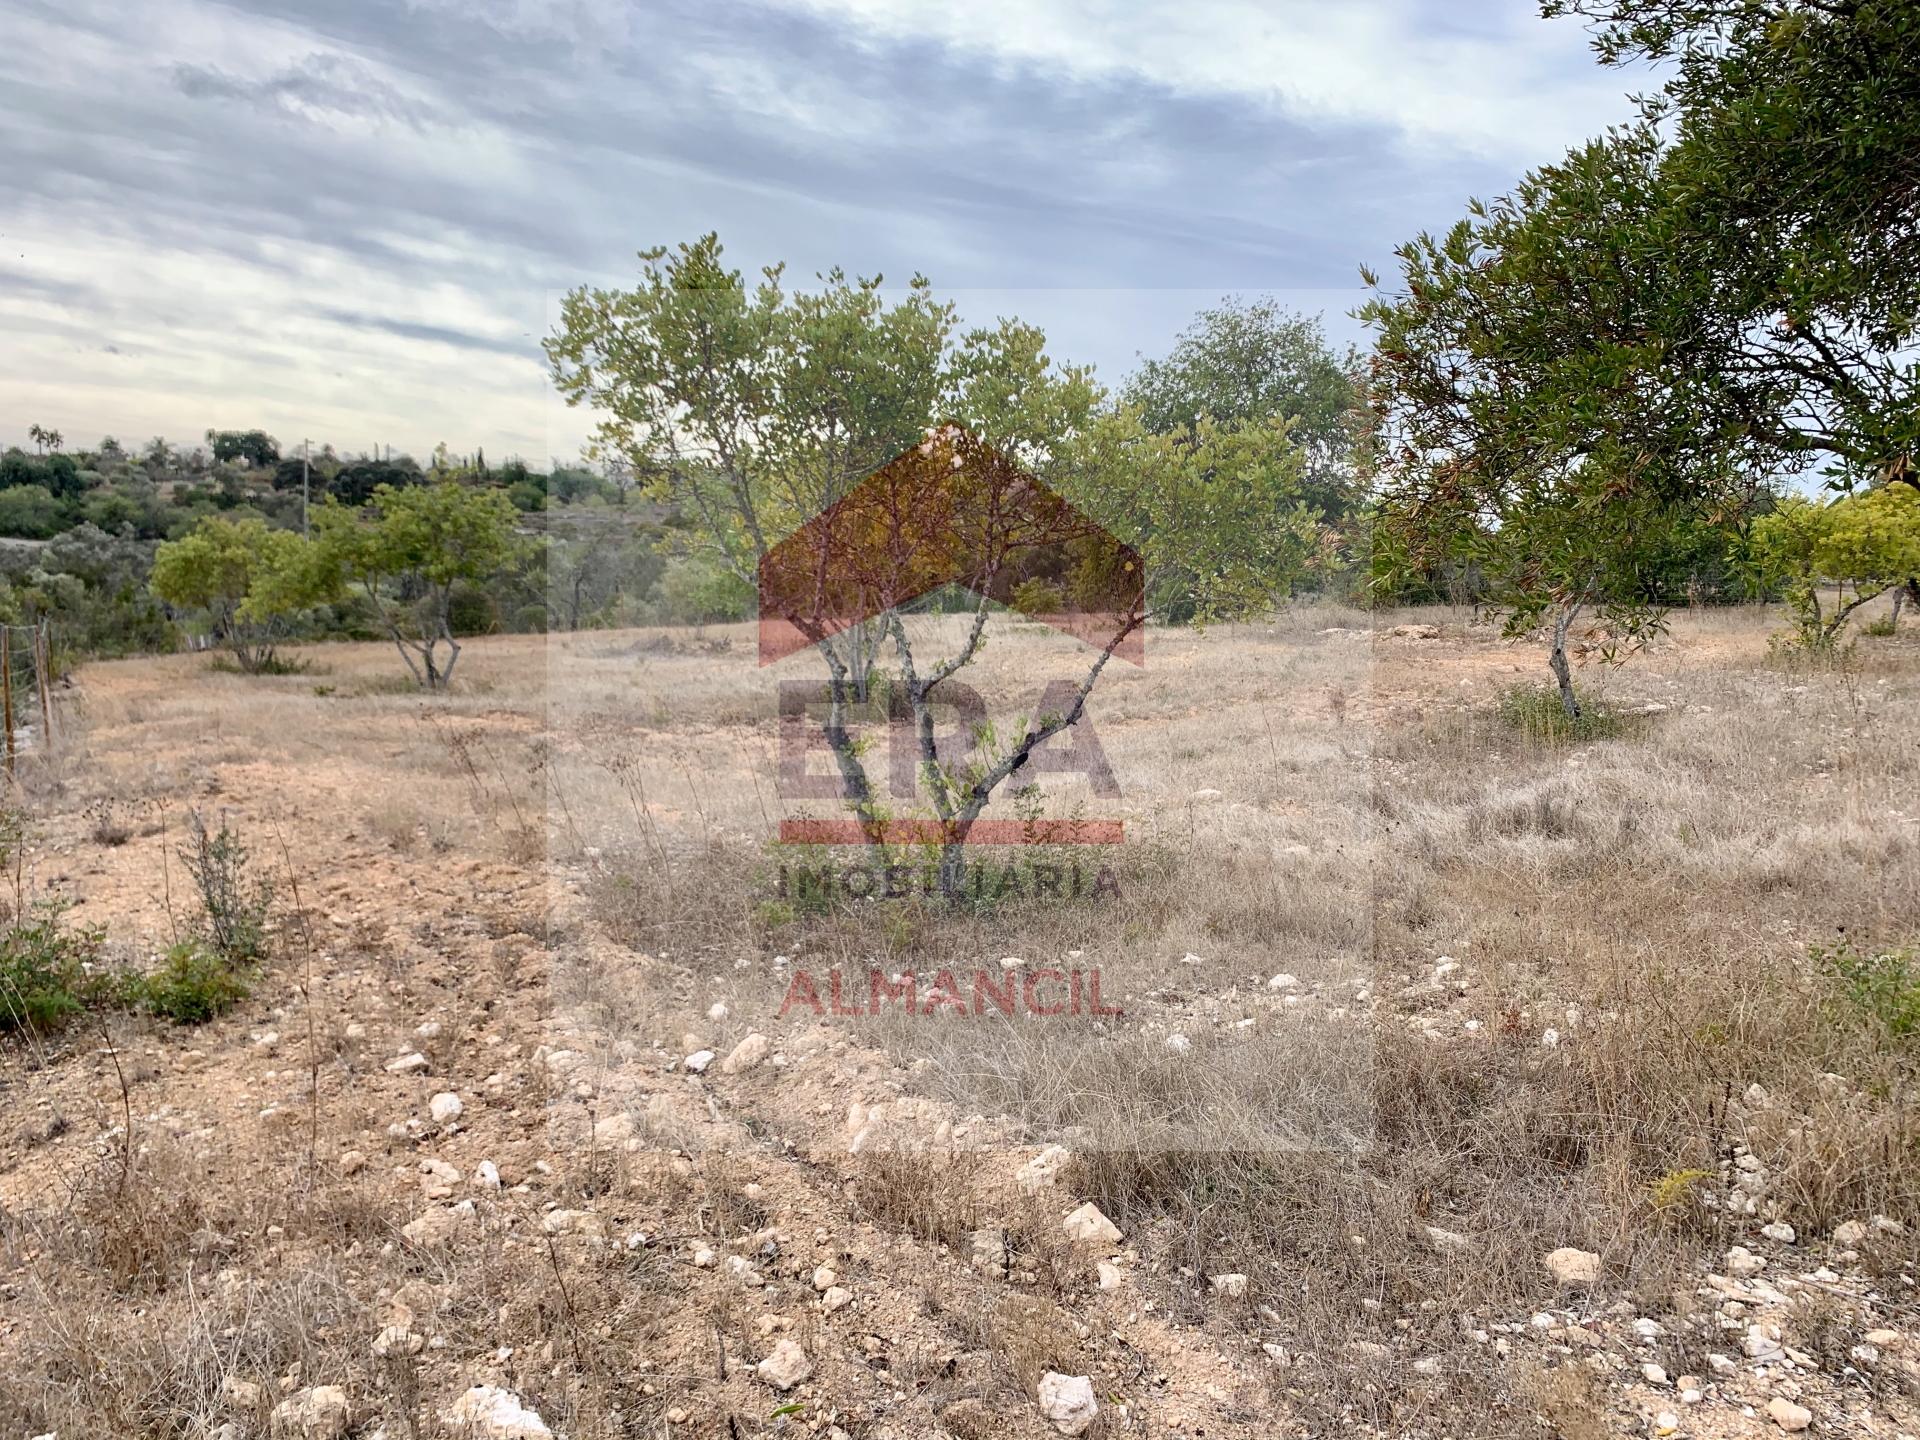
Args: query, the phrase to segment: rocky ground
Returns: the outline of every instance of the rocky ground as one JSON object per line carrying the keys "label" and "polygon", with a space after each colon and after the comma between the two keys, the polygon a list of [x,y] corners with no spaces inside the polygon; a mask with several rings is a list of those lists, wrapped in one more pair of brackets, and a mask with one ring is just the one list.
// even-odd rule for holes
{"label": "rocky ground", "polygon": [[[1912,1241],[1901,1218],[1867,1211],[1808,1218],[1780,1195],[1768,1162],[1740,1139],[1821,1123],[1803,1095],[1734,1089],[1715,1121],[1729,1138],[1716,1168],[1675,1182],[1683,1238],[1664,1286],[1626,1271],[1626,1238],[1531,1249],[1533,1271],[1486,1304],[1385,1286],[1318,1297],[1344,1320],[1305,1329],[1291,1300],[1317,1283],[1285,1260],[1211,1270],[1160,1223],[1103,1214],[1084,1147],[1038,1133],[1029,1118],[970,1109],[875,1033],[775,1009],[792,957],[634,944],[600,903],[614,867],[597,854],[518,850],[505,781],[421,735],[451,723],[504,748],[529,734],[538,712],[505,690],[517,656],[506,642],[473,646],[474,691],[435,723],[416,701],[349,689],[381,656],[333,652],[340,692],[311,701],[295,680],[284,702],[335,727],[234,706],[236,679],[206,692],[186,658],[84,670],[87,749],[40,779],[26,873],[134,960],[159,948],[191,908],[164,865],[190,808],[218,814],[248,837],[281,894],[275,959],[241,1008],[197,1030],[116,1017],[38,1042],[10,1040],[0,1061],[0,1423],[17,1435],[342,1436],[1090,1436],[1920,1434],[1920,1326]],[[1596,1022],[1470,958],[1400,953],[1355,976],[1333,968],[1262,971],[1183,950],[1127,992],[1152,1044],[1195,1066],[1304,1017],[1379,1044],[1447,1047],[1537,1066],[1586,1043]],[[1471,1273],[1498,1221],[1415,1210],[1402,1237],[1449,1273]],[[102,831],[102,807],[130,818],[122,840]],[[385,798],[404,789],[421,807],[396,819]],[[1854,1080],[1831,1076],[1832,1103],[1853,1104]]]}

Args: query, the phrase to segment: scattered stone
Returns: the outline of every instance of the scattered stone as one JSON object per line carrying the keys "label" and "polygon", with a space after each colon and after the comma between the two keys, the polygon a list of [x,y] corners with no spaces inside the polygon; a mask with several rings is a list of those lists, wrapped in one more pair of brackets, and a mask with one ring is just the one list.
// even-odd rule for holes
{"label": "scattered stone", "polygon": [[1903,1222],[1883,1214],[1877,1214],[1871,1217],[1870,1224],[1874,1230],[1887,1235],[1898,1237],[1906,1234],[1907,1228]]}
{"label": "scattered stone", "polygon": [[1850,1247],[1858,1245],[1864,1241],[1868,1232],[1866,1223],[1856,1220],[1849,1220],[1834,1228],[1832,1238],[1837,1244]]}
{"label": "scattered stone", "polygon": [[418,1052],[409,1052],[387,1063],[384,1068],[389,1073],[401,1075],[421,1072],[427,1070],[430,1064],[426,1056]]}
{"label": "scattered stone", "polygon": [[1430,1243],[1438,1250],[1451,1253],[1463,1253],[1473,1250],[1473,1242],[1470,1237],[1462,1233],[1436,1226],[1425,1226],[1425,1234]]}
{"label": "scattered stone", "polygon": [[464,1105],[459,1096],[451,1092],[440,1092],[432,1097],[429,1102],[429,1116],[435,1124],[446,1125],[458,1120],[464,1112]]}
{"label": "scattered stone", "polygon": [[703,1074],[713,1062],[715,1055],[713,1051],[706,1049],[701,1049],[690,1054],[683,1060],[683,1065],[686,1070],[695,1074]]}
{"label": "scattered stone", "polygon": [[822,1308],[827,1314],[836,1313],[852,1302],[855,1297],[853,1292],[845,1287],[835,1285],[827,1288],[822,1296]]}
{"label": "scattered stone", "polygon": [[1797,1232],[1793,1226],[1784,1222],[1775,1221],[1763,1226],[1760,1232],[1762,1236],[1777,1243],[1791,1245],[1797,1242]]}
{"label": "scattered stone", "polygon": [[1166,1036],[1163,1044],[1170,1050],[1177,1054],[1188,1054],[1192,1048],[1192,1042],[1189,1037],[1181,1033],[1175,1032]]}
{"label": "scattered stone", "polygon": [[252,1415],[257,1414],[264,1395],[262,1387],[256,1383],[230,1376],[224,1379],[221,1386],[221,1394],[224,1401],[236,1410]]}
{"label": "scattered stone", "polygon": [[1231,1298],[1244,1298],[1248,1287],[1248,1277],[1241,1273],[1225,1273],[1209,1276],[1209,1284],[1214,1293]]}
{"label": "scattered stone", "polygon": [[400,1229],[403,1239],[420,1249],[431,1250],[443,1248],[453,1240],[465,1221],[472,1216],[471,1202],[463,1202],[458,1207],[434,1207]]}
{"label": "scattered stone", "polygon": [[733,1075],[748,1072],[764,1061],[771,1050],[771,1043],[766,1036],[758,1032],[751,1032],[735,1046],[721,1063],[721,1069],[724,1074]]}
{"label": "scattered stone", "polygon": [[997,1227],[988,1227],[971,1232],[969,1264],[995,1278],[1007,1278],[1009,1251],[1005,1231]]}
{"label": "scattered stone", "polygon": [[376,1359],[393,1359],[417,1356],[424,1347],[423,1338],[404,1324],[390,1324],[382,1328],[377,1334],[372,1346],[372,1353]]}
{"label": "scattered stone", "polygon": [[350,1431],[354,1420],[353,1407],[345,1391],[340,1386],[324,1385],[302,1389],[279,1403],[269,1416],[269,1433],[273,1440],[334,1440]]}
{"label": "scattered stone", "polygon": [[1099,1244],[1118,1244],[1122,1238],[1122,1232],[1091,1202],[1087,1202],[1062,1219],[1062,1226],[1073,1239]]}
{"label": "scattered stone", "polygon": [[1586,1289],[1598,1282],[1600,1259],[1599,1254],[1572,1247],[1561,1247],[1543,1256],[1543,1264],[1559,1287],[1567,1290]]}
{"label": "scattered stone", "polygon": [[1101,1260],[1097,1265],[1098,1284],[1101,1290],[1112,1290],[1117,1288],[1124,1282],[1124,1275],[1119,1266],[1109,1261]]}
{"label": "scattered stone", "polygon": [[1644,1379],[1649,1385],[1663,1386],[1668,1383],[1668,1375],[1663,1366],[1656,1363],[1648,1362],[1641,1365],[1641,1372]]}
{"label": "scattered stone", "polygon": [[477,1385],[466,1391],[448,1408],[443,1417],[450,1429],[464,1440],[553,1440],[553,1433],[538,1413],[525,1407],[517,1395],[493,1385]]}
{"label": "scattered stone", "polygon": [[775,1389],[784,1392],[803,1382],[812,1374],[813,1366],[805,1351],[792,1339],[782,1339],[768,1356],[755,1367],[759,1378]]}
{"label": "scattered stone", "polygon": [[1281,973],[1273,976],[1267,981],[1267,988],[1276,991],[1282,991],[1294,989],[1298,984],[1297,976],[1286,973]]}
{"label": "scattered stone", "polygon": [[339,1173],[344,1177],[353,1176],[366,1166],[367,1158],[364,1153],[356,1149],[343,1152],[339,1158],[338,1165]]}
{"label": "scattered stone", "polygon": [[1016,1173],[1016,1182],[1025,1193],[1032,1194],[1053,1183],[1058,1173],[1071,1160],[1071,1152],[1059,1145],[1049,1145],[1023,1164]]}
{"label": "scattered stone", "polygon": [[1099,1409],[1090,1376],[1069,1376],[1048,1370],[1038,1383],[1038,1402],[1042,1413],[1062,1435],[1075,1436],[1083,1433],[1093,1424]]}
{"label": "scattered stone", "polygon": [[1812,1417],[1810,1410],[1784,1397],[1777,1396],[1769,1400],[1765,1408],[1769,1418],[1782,1429],[1789,1432],[1797,1432],[1805,1430],[1811,1425]]}
{"label": "scattered stone", "polygon": [[1750,1279],[1765,1269],[1768,1263],[1764,1257],[1755,1254],[1743,1246],[1735,1246],[1725,1253],[1724,1262],[1727,1273],[1737,1279]]}
{"label": "scattered stone", "polygon": [[546,1234],[560,1236],[579,1234],[597,1238],[605,1235],[605,1222],[600,1216],[588,1211],[568,1209],[555,1209],[542,1216],[541,1227]]}
{"label": "scattered stone", "polygon": [[501,1181],[497,1167],[493,1161],[489,1159],[480,1162],[476,1167],[473,1179],[474,1185],[482,1190],[497,1191],[501,1188]]}

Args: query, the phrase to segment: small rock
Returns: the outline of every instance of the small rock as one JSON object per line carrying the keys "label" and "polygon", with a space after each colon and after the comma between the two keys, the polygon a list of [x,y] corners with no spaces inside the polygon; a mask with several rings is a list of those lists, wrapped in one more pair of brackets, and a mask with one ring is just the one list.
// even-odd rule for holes
{"label": "small rock", "polygon": [[1070,1436],[1080,1435],[1093,1424],[1099,1409],[1090,1376],[1069,1376],[1048,1370],[1038,1383],[1038,1402],[1043,1416],[1051,1422],[1059,1433]]}
{"label": "small rock", "polygon": [[429,1116],[435,1124],[446,1125],[458,1120],[464,1112],[464,1104],[457,1095],[451,1092],[440,1092],[432,1097],[429,1102]]}
{"label": "small rock", "polygon": [[1797,1233],[1793,1225],[1776,1221],[1763,1226],[1760,1232],[1762,1236],[1777,1243],[1790,1245],[1796,1243]]}
{"label": "small rock", "polygon": [[1032,1194],[1053,1183],[1058,1173],[1071,1160],[1071,1153],[1060,1145],[1049,1145],[1023,1164],[1016,1173],[1016,1182],[1025,1193]]}
{"label": "small rock", "polygon": [[813,1366],[805,1351],[796,1342],[783,1338],[755,1369],[759,1378],[775,1389],[784,1392],[803,1382],[812,1374]]}
{"label": "small rock", "polygon": [[1101,1290],[1110,1290],[1118,1288],[1124,1282],[1124,1276],[1119,1266],[1109,1261],[1101,1260],[1097,1265],[1098,1285]]}
{"label": "small rock", "polygon": [[1588,1289],[1598,1281],[1600,1258],[1598,1254],[1571,1247],[1562,1247],[1545,1255],[1542,1262],[1558,1286],[1564,1290]]}
{"label": "small rock", "polygon": [[1737,1279],[1749,1279],[1757,1275],[1766,1268],[1767,1262],[1764,1257],[1756,1255],[1745,1247],[1735,1246],[1726,1253],[1724,1260],[1727,1273]]}
{"label": "small rock", "polygon": [[1850,1247],[1858,1245],[1864,1241],[1868,1232],[1866,1223],[1856,1220],[1849,1220],[1834,1228],[1832,1238],[1837,1244]]}
{"label": "small rock", "polygon": [[1783,1397],[1777,1396],[1767,1402],[1765,1409],[1769,1418],[1782,1429],[1789,1432],[1799,1432],[1807,1429],[1813,1420],[1810,1410]]}
{"label": "small rock", "polygon": [[722,1073],[730,1075],[741,1074],[751,1070],[763,1062],[771,1050],[771,1043],[766,1036],[758,1032],[751,1032],[738,1043],[721,1063]]}
{"label": "small rock", "polygon": [[1122,1238],[1122,1232],[1091,1202],[1087,1202],[1066,1216],[1061,1225],[1073,1239],[1100,1244],[1118,1244]]}
{"label": "small rock", "polygon": [[273,1440],[332,1440],[347,1433],[354,1421],[353,1407],[345,1391],[340,1386],[324,1385],[302,1389],[279,1403],[269,1416],[269,1433]]}
{"label": "small rock", "polygon": [[388,1062],[384,1068],[390,1074],[408,1074],[420,1072],[429,1068],[430,1063],[424,1055],[418,1052],[410,1052]]}
{"label": "small rock", "polygon": [[339,1173],[344,1177],[352,1176],[365,1167],[368,1158],[360,1150],[349,1150],[342,1153],[338,1162]]}
{"label": "small rock", "polygon": [[1214,1293],[1231,1298],[1244,1298],[1248,1287],[1248,1277],[1241,1273],[1224,1273],[1208,1277],[1210,1286]]}
{"label": "small rock", "polygon": [[715,1055],[712,1050],[702,1049],[689,1054],[683,1061],[683,1065],[686,1070],[695,1074],[703,1074],[713,1062]]}
{"label": "small rock", "polygon": [[827,1288],[822,1295],[822,1308],[827,1314],[836,1313],[852,1302],[855,1297],[852,1291],[844,1287],[835,1285]]}
{"label": "small rock", "polygon": [[454,1434],[465,1440],[553,1440],[553,1433],[538,1413],[524,1407],[518,1396],[509,1391],[490,1385],[479,1385],[465,1391],[442,1416]]}
{"label": "small rock", "polygon": [[1473,1249],[1473,1241],[1467,1235],[1440,1227],[1430,1225],[1425,1227],[1425,1233],[1428,1240],[1437,1250],[1453,1253],[1463,1253]]}
{"label": "small rock", "polygon": [[378,1332],[372,1346],[372,1352],[375,1358],[382,1359],[406,1358],[418,1355],[424,1347],[424,1339],[405,1325],[393,1324],[384,1327]]}
{"label": "small rock", "polygon": [[480,1162],[476,1167],[473,1179],[474,1186],[484,1190],[495,1191],[501,1189],[501,1180],[495,1162],[489,1159]]}

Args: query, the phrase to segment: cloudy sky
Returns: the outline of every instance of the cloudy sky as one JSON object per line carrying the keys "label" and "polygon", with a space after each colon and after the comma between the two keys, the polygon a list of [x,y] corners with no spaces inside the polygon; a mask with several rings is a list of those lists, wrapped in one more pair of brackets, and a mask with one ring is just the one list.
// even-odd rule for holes
{"label": "cloudy sky", "polygon": [[856,273],[927,274],[975,320],[1012,312],[1046,325],[1056,355],[1095,362],[1109,380],[1165,345],[1189,313],[1227,291],[1279,291],[1347,335],[1359,262],[1381,262],[1395,243],[1627,114],[1628,79],[1594,65],[1578,24],[1540,21],[1530,0],[595,0],[0,0],[0,445],[41,421],[81,444],[255,426],[356,451],[382,443],[424,454],[436,441],[539,459],[576,453],[589,421],[553,398],[537,347],[567,286],[627,281],[637,249],[715,230],[746,270],[783,258],[800,278],[838,262]]}

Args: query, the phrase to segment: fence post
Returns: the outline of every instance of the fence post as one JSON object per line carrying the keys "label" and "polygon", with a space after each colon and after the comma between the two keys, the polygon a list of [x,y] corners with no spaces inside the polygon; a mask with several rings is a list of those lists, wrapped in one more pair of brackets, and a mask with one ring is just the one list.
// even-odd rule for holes
{"label": "fence post", "polygon": [[44,618],[37,623],[34,632],[34,655],[36,679],[43,717],[43,750],[50,756],[53,750],[53,722],[50,689],[51,667],[50,623]]}
{"label": "fence post", "polygon": [[12,663],[10,642],[11,626],[0,625],[0,710],[4,710],[4,766],[7,777],[11,780],[15,772],[16,749],[12,676]]}

